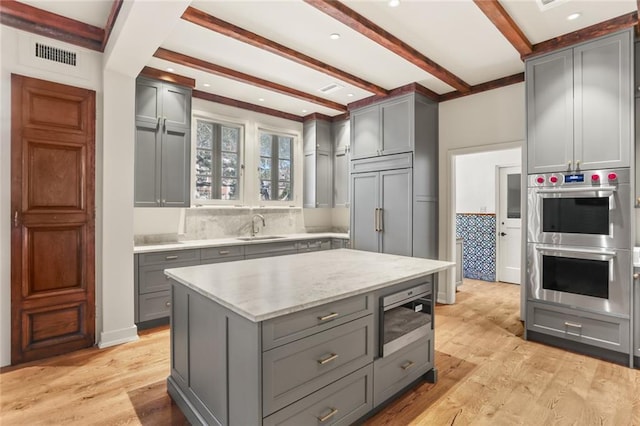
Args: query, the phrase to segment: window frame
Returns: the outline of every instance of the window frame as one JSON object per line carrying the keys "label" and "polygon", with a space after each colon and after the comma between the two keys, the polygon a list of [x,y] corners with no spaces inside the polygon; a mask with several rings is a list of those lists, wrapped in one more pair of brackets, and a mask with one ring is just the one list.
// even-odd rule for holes
{"label": "window frame", "polygon": [[[254,158],[256,162],[254,170],[256,175],[248,180],[252,182],[256,182],[255,190],[254,202],[259,206],[275,206],[296,208],[300,207],[300,192],[302,184],[302,168],[301,150],[300,146],[302,138],[300,132],[276,127],[257,124],[255,132],[255,151]],[[265,200],[261,199],[260,188],[260,183],[262,180],[260,176],[260,150],[261,136],[264,132],[276,137],[284,137],[291,138],[291,167],[290,174],[291,196],[291,200]],[[274,169],[272,162],[272,179],[278,176],[279,165]],[[272,154],[273,152],[273,140],[272,142]],[[276,180],[276,187],[279,180]],[[272,186],[274,181],[272,180]]]}
{"label": "window frame", "polygon": [[[245,205],[244,194],[246,176],[245,172],[245,163],[246,123],[236,120],[226,118],[213,114],[197,111],[192,116],[192,137],[191,146],[192,150],[191,157],[191,178],[190,182],[191,194],[191,206],[220,205],[234,206]],[[196,166],[195,168],[198,147],[197,140],[198,121],[203,121],[221,126],[235,128],[239,130],[238,147],[238,198],[229,200],[217,199],[213,199],[209,200],[196,198]],[[221,179],[221,176],[214,176],[212,172],[212,184],[215,184],[216,179]],[[213,147],[213,153],[216,154],[216,147]],[[215,161],[215,156],[212,156],[212,160]],[[220,145],[220,153],[222,152]]]}

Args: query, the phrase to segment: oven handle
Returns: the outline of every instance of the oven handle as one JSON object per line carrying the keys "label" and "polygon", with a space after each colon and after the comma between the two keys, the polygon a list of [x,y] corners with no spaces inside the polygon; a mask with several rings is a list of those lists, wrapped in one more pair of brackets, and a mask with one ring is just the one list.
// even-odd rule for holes
{"label": "oven handle", "polygon": [[551,194],[574,193],[585,193],[606,192],[613,193],[617,191],[617,188],[614,186],[602,186],[604,187],[599,187],[585,188],[581,187],[563,188],[550,188],[536,189],[535,192],[543,194]]}
{"label": "oven handle", "polygon": [[552,246],[537,246],[536,250],[543,254],[560,257],[575,257],[573,256],[564,256],[567,254],[588,255],[583,257],[591,259],[595,256],[594,255],[603,260],[607,261],[612,259],[617,256],[616,252],[610,251],[597,250],[582,248],[560,248]]}

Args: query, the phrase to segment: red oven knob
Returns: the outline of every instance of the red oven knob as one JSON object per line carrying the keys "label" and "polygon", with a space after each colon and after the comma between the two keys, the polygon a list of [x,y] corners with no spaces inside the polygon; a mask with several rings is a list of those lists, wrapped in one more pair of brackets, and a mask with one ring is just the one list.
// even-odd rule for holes
{"label": "red oven knob", "polygon": [[593,174],[591,178],[593,182],[598,182],[600,180],[600,176],[596,174]]}
{"label": "red oven knob", "polygon": [[540,176],[538,177],[537,177],[536,181],[539,185],[540,184],[544,183],[544,178]]}
{"label": "red oven knob", "polygon": [[558,182],[558,178],[555,176],[551,176],[549,179],[550,182],[554,184]]}
{"label": "red oven knob", "polygon": [[608,174],[608,179],[611,180],[616,180],[617,178],[617,174],[613,172]]}

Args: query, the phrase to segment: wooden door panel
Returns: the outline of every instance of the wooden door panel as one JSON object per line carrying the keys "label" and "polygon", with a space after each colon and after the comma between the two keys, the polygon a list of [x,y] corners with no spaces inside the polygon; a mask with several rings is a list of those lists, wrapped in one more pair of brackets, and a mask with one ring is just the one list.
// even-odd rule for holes
{"label": "wooden door panel", "polygon": [[25,189],[27,193],[25,210],[46,209],[50,208],[83,210],[84,206],[82,189],[84,185],[83,178],[85,174],[84,165],[85,150],[83,146],[50,142],[26,141],[26,153],[28,169],[23,171],[24,176],[28,176]]}
{"label": "wooden door panel", "polygon": [[25,284],[23,297],[28,298],[32,296],[54,291],[77,289],[84,289],[86,281],[83,268],[83,255],[86,245],[84,236],[85,232],[85,226],[81,225],[74,227],[27,227],[27,241],[26,246],[29,253],[27,257],[30,261],[26,269],[30,272],[30,277]]}
{"label": "wooden door panel", "polygon": [[35,360],[94,345],[95,337],[95,210],[95,92],[88,90],[20,76],[12,74],[11,205],[12,230],[11,235],[11,258],[12,364]]}

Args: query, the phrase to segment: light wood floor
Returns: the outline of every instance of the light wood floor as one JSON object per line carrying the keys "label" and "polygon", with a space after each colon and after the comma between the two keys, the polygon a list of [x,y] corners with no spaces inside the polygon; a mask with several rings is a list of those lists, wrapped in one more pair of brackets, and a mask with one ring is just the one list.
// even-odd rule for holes
{"label": "light wood floor", "polygon": [[[519,312],[519,286],[466,280],[457,293],[458,304],[437,306],[436,311],[436,365],[439,371],[438,384],[422,383],[407,392],[368,421],[366,425],[470,425],[640,425],[640,371],[523,340]],[[0,422],[1,426],[42,424],[115,425],[127,424],[158,425],[181,425],[187,422],[167,394],[165,380],[169,372],[169,332],[164,328],[142,333],[140,341],[103,350],[89,349],[43,361],[0,370]]]}

